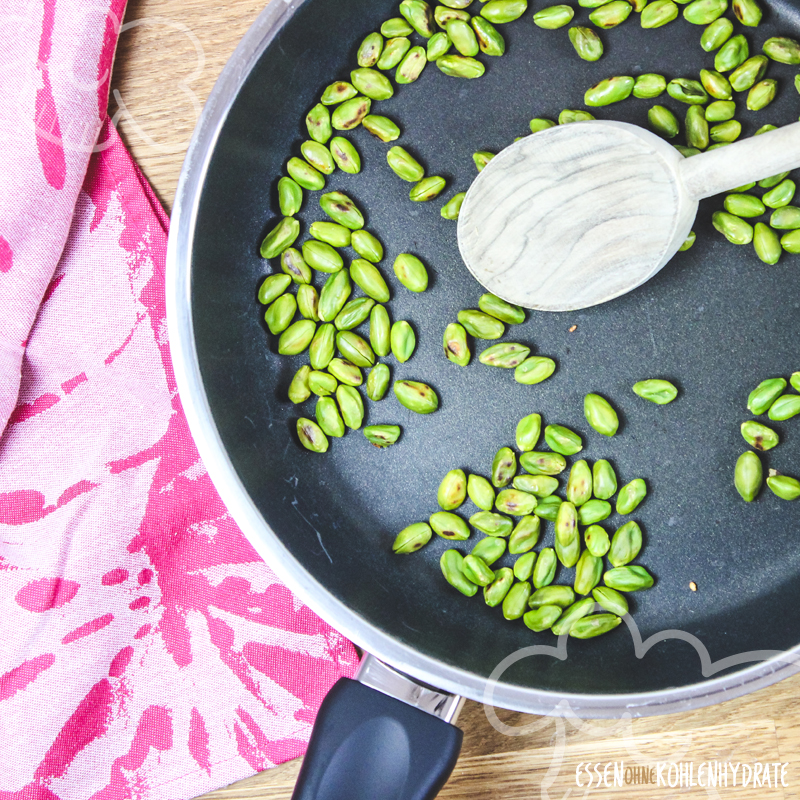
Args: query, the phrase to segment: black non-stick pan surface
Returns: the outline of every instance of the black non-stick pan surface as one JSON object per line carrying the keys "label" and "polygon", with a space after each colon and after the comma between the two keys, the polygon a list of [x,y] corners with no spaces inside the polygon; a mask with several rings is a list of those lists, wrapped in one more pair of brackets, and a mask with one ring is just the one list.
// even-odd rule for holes
{"label": "black non-stick pan surface", "polygon": [[[367,402],[367,423],[399,423],[404,431],[399,444],[382,451],[370,445],[360,432],[349,432],[322,456],[302,450],[294,431],[298,416],[313,417],[314,399],[297,408],[286,399],[289,382],[306,357],[280,357],[255,296],[264,276],[280,268],[260,258],[259,243],[278,218],[276,182],[307,136],[303,120],[328,82],[349,77],[361,39],[397,12],[397,0],[305,0],[246,78],[222,128],[204,182],[193,244],[191,310],[201,374],[213,417],[236,472],[266,521],[302,567],[361,619],[426,656],[484,678],[513,651],[534,644],[556,645],[555,636],[502,620],[501,610],[458,594],[440,576],[439,557],[453,543],[437,538],[414,556],[393,556],[390,546],[398,530],[437,511],[436,490],[443,475],[455,466],[487,476],[497,448],[513,444],[516,421],[532,411],[579,431],[587,445],[580,457],[611,459],[622,483],[643,476],[649,496],[633,516],[645,530],[645,547],[637,560],[657,577],[655,588],[631,596],[633,617],[643,638],[673,628],[699,637],[713,662],[751,650],[784,651],[800,643],[800,503],[784,502],[765,489],[755,503],[743,503],[733,486],[733,464],[747,447],[739,432],[750,390],[762,380],[799,370],[800,257],[785,255],[775,267],[760,263],[751,246],[735,247],[712,230],[711,215],[723,198],[703,201],[695,228],[698,241],[643,287],[610,303],[575,313],[530,313],[525,324],[509,329],[503,341],[520,341],[558,362],[557,374],[540,386],[519,386],[510,372],[479,365],[476,354],[489,343],[476,341],[471,366],[462,369],[442,356],[442,332],[462,308],[476,307],[483,290],[464,268],[457,249],[456,225],[438,215],[444,199],[468,188],[475,175],[472,152],[501,149],[526,132],[531,117],[556,117],[562,108],[582,108],[585,88],[610,75],[656,72],[671,77],[695,77],[714,60],[699,45],[702,28],[679,20],[658,30],[642,30],[636,16],[602,35],[607,51],[597,64],[578,60],[564,30],[546,32],[533,25],[531,14],[546,4],[536,0],[522,19],[501,28],[507,43],[506,57],[488,59],[485,77],[471,81],[448,78],[430,64],[418,81],[372,109],[398,121],[404,133],[398,142],[449,183],[446,196],[425,205],[409,202],[409,186],[389,171],[385,145],[361,127],[348,135],[362,154],[363,170],[358,176],[335,172],[326,187],[353,196],[387,251],[380,268],[392,287],[391,317],[412,322],[419,348],[406,365],[389,359],[394,379],[419,379],[435,387],[442,403],[436,413],[421,417],[402,408],[391,393],[380,403]],[[641,693],[691,685],[704,679],[697,650],[687,642],[668,638],[638,659],[627,626],[589,642],[570,640],[565,661],[542,654],[519,661],[502,676],[507,683],[560,693],[595,694]],[[771,63],[768,76],[779,78],[779,99],[761,112],[747,112],[740,94],[736,105],[747,136],[765,123],[788,124],[800,115],[800,97],[791,84],[796,68]],[[743,29],[755,54],[769,35],[800,36],[800,7],[776,0],[768,5],[760,28]],[[800,422],[775,423],[782,445],[764,456],[765,467],[800,476]],[[592,431],[582,416],[583,396],[595,391],[610,399],[621,415],[620,432],[609,440]],[[424,294],[412,294],[398,283],[390,266],[401,251],[417,254],[428,266],[432,284]],[[665,95],[658,100],[629,100],[596,112],[596,116],[645,125],[649,105],[662,102],[683,118],[686,108]],[[636,380],[665,377],[680,387],[679,399],[665,408],[649,404],[631,393]],[[307,193],[301,217],[304,239],[311,222],[323,218],[316,194]],[[539,547],[553,543],[553,523],[547,523]],[[561,568],[555,582],[571,584],[573,571]],[[615,514],[604,525],[612,531],[623,522]],[[588,11],[579,8],[575,23],[586,24]],[[466,553],[481,534],[457,545]]]}

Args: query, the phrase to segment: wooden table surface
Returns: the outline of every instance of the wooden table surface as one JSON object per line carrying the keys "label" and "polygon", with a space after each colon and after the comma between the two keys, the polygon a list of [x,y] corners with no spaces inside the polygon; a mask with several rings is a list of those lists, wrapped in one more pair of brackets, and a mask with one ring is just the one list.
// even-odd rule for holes
{"label": "wooden table surface", "polygon": [[[535,728],[519,736],[507,736],[492,728],[480,704],[467,702],[459,723],[465,734],[461,760],[440,797],[450,800],[473,798],[560,798],[585,796],[639,798],[701,796],[754,800],[762,798],[800,798],[800,675],[751,695],[697,711],[645,719],[599,721],[535,717],[500,710],[499,717],[509,725],[531,725]],[[260,0],[130,0],[117,56],[109,110],[125,141],[167,210],[171,208],[183,158],[202,105],[230,54],[266,3]],[[787,786],[741,787],[741,772],[734,789],[730,772],[727,789],[681,788],[630,784],[615,790],[577,788],[575,774],[579,763],[625,762],[625,766],[650,765],[660,762],[693,762],[696,770],[703,761],[743,762],[779,762],[788,765],[783,776]],[[289,798],[300,763],[296,760],[205,796],[203,800],[243,800],[254,797],[282,800]]]}

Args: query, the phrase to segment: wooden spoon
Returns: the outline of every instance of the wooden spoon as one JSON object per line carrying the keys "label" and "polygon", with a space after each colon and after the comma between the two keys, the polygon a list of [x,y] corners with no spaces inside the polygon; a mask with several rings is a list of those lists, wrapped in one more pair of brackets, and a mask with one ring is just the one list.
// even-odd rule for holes
{"label": "wooden spoon", "polygon": [[662,138],[631,124],[608,121],[589,121],[566,124],[533,134],[513,144],[489,162],[468,190],[458,220],[458,241],[463,260],[476,279],[491,292],[512,303],[533,309],[552,311],[576,310],[605,302],[636,288],[662,269],[683,244],[692,228],[700,199],[800,166],[800,122],[686,159]]}

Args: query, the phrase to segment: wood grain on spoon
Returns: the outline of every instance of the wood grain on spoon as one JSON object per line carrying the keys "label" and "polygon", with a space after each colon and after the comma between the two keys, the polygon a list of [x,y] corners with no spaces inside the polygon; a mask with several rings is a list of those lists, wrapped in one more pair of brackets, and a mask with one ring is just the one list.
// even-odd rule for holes
{"label": "wood grain on spoon", "polygon": [[458,228],[459,247],[466,265],[480,283],[503,299],[529,308],[550,311],[576,310],[605,302],[634,289],[658,272],[673,256],[691,231],[700,199],[800,165],[800,122],[686,160],[666,141],[634,125],[608,121],[592,121],[551,128],[520,140],[493,159],[473,183],[462,206]]}

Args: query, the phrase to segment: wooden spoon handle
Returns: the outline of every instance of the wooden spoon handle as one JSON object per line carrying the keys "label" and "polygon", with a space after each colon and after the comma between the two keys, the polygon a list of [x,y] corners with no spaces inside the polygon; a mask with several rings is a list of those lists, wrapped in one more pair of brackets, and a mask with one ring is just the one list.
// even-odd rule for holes
{"label": "wooden spoon handle", "polygon": [[678,171],[684,188],[694,200],[699,200],[800,166],[800,121],[767,133],[745,139],[715,150],[687,158],[679,163]]}

